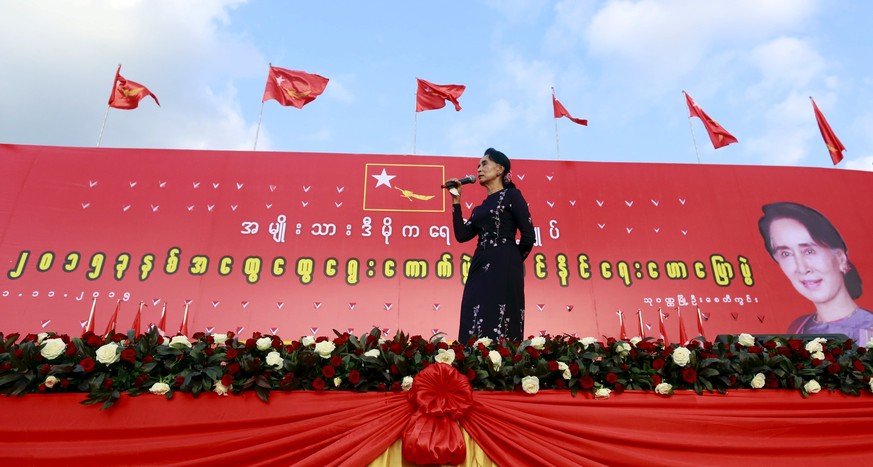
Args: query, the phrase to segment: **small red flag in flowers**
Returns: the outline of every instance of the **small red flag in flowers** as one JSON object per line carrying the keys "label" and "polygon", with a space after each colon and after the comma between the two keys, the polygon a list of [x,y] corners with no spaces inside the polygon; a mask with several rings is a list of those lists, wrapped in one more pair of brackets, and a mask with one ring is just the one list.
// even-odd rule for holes
{"label": "small red flag in flowers", "polygon": [[659,330],[661,338],[663,341],[665,346],[669,345],[669,340],[667,334],[665,322],[665,318],[660,308],[658,309],[659,316]]}
{"label": "small red flag in flowers", "polygon": [[703,337],[704,341],[706,340],[706,336],[704,330],[703,322],[704,320],[704,316],[702,312],[700,310],[698,306],[697,308],[697,323],[699,335]]}
{"label": "small red flag in flowers", "polygon": [[830,126],[812,98],[810,96],[814,110],[815,115],[819,128],[830,154],[833,164],[836,165],[844,158],[842,151],[846,150],[841,142],[834,133]]}
{"label": "small red flag in flowers", "polygon": [[330,79],[328,79],[316,74],[270,66],[268,77],[262,102],[273,99],[283,106],[292,106],[299,109],[310,102],[323,93]]}
{"label": "small red flag in flowers", "polygon": [[116,331],[117,326],[118,312],[119,314],[121,300],[119,299],[117,303],[116,307],[107,325],[106,329],[104,333],[104,337],[108,337],[112,333]]}
{"label": "small red flag in flowers", "polygon": [[416,112],[439,109],[445,107],[447,101],[452,102],[457,112],[460,111],[461,107],[458,100],[466,89],[465,85],[457,85],[453,84],[445,85],[439,85],[417,78],[418,86],[416,96]]}
{"label": "small red flag in flowers", "polygon": [[563,105],[556,97],[553,92],[553,110],[554,118],[558,118],[565,117],[575,123],[586,126],[588,125],[587,119],[581,119],[572,117],[565,107]]}
{"label": "small red flag in flowers", "polygon": [[687,344],[689,340],[687,334],[685,327],[684,322],[681,315],[681,311],[677,306],[677,314],[679,322],[679,340],[681,345]]}
{"label": "small red flag in flowers", "polygon": [[686,97],[687,105],[690,113],[689,117],[698,117],[704,125],[708,133],[714,148],[717,149],[730,144],[739,142],[738,140],[726,130],[717,122],[708,116],[693,100],[688,94],[683,91]]}
{"label": "small red flag in flowers", "polygon": [[141,100],[150,95],[160,107],[158,99],[148,88],[138,83],[123,78],[120,74],[120,64],[117,70],[112,92],[109,101],[109,106],[115,108],[126,110],[131,110],[137,108]]}

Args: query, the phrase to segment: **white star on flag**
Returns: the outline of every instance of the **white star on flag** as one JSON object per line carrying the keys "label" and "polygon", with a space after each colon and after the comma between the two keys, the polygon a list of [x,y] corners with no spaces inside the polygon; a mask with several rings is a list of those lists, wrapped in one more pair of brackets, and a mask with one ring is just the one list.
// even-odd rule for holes
{"label": "white star on flag", "polygon": [[395,175],[388,175],[385,169],[383,167],[381,174],[375,175],[370,175],[378,181],[375,187],[378,187],[384,185],[390,188],[392,187],[390,180],[396,177]]}

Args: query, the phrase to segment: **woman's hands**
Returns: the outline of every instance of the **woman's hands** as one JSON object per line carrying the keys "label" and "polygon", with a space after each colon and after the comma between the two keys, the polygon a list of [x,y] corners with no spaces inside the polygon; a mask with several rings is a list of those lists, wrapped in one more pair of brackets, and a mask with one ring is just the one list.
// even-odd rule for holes
{"label": "woman's hands", "polygon": [[444,186],[450,187],[448,190],[452,197],[452,204],[460,204],[460,198],[462,190],[462,185],[458,178],[453,178],[445,181]]}

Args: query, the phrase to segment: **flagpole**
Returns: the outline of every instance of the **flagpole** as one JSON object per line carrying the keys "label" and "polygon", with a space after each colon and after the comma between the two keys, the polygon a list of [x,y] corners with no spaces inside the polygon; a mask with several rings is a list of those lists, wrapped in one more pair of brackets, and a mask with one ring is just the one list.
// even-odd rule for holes
{"label": "flagpole", "polygon": [[105,127],[106,122],[108,118],[108,115],[110,107],[111,106],[107,105],[107,109],[104,116],[99,135],[97,145],[97,147],[100,147],[102,141],[102,137]]}
{"label": "flagpole", "polygon": [[[256,131],[253,148],[253,151],[256,150],[259,135],[259,131],[261,124],[262,120],[262,116],[264,105],[263,99],[260,107],[258,123],[256,127]],[[268,81],[270,78],[270,70],[272,70],[272,64],[270,61],[268,64]]]}
{"label": "flagpole", "polygon": [[[558,131],[557,118],[553,118],[555,126],[556,151],[556,160],[560,160],[559,138]],[[555,90],[553,86],[551,87],[553,99],[553,104],[556,97],[555,94]]]}
{"label": "flagpole", "polygon": [[[696,143],[696,138],[694,133],[693,126],[691,120],[692,116],[691,118],[690,114],[688,118],[690,131],[692,138],[694,148],[698,163],[700,164],[701,163],[701,159],[700,159],[698,147]],[[683,89],[682,93],[685,94],[685,92]]]}
{"label": "flagpole", "polygon": [[418,85],[416,85],[415,100],[414,102],[416,103],[414,114],[413,135],[413,150],[412,152],[414,156],[416,153],[417,126],[417,117],[418,111],[417,109]]}

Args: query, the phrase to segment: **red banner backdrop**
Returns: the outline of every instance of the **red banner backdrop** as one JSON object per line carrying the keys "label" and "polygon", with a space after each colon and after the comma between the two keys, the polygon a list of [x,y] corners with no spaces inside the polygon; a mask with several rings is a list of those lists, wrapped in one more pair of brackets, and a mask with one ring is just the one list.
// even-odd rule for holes
{"label": "red banner backdrop", "polygon": [[[143,301],[143,323],[156,323],[165,304],[170,332],[177,330],[187,305],[190,331],[263,331],[290,337],[350,330],[358,335],[377,325],[392,334],[398,330],[425,335],[441,331],[455,338],[461,290],[474,243],[458,244],[451,234],[450,200],[439,184],[446,178],[474,173],[479,156],[459,157],[77,148],[0,145],[0,262],[0,329],[5,331],[78,333],[97,296],[96,329],[101,331],[119,298],[122,302],[119,322],[126,327]],[[796,316],[814,311],[813,305],[797,293],[765,249],[756,224],[763,204],[790,200],[819,210],[839,229],[861,278],[873,277],[873,254],[868,247],[873,218],[867,205],[873,197],[873,174],[846,170],[735,166],[537,161],[513,159],[514,180],[529,202],[539,237],[526,265],[526,334],[575,333],[580,336],[618,335],[620,309],[629,335],[637,335],[641,320],[645,333],[657,336],[659,307],[665,313],[668,332],[676,340],[679,307],[690,335],[695,335],[698,306],[709,338],[720,333],[781,333]],[[483,188],[468,185],[462,194],[465,215],[485,197]],[[873,300],[866,294],[857,301],[862,308],[873,309]]]}

